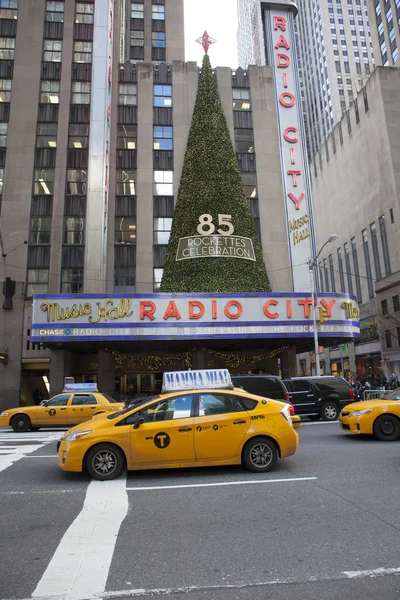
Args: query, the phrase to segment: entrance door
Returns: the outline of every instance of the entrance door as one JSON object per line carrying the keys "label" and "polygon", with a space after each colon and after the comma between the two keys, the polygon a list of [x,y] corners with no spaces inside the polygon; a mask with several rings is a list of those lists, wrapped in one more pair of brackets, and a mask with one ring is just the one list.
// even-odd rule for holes
{"label": "entrance door", "polygon": [[92,394],[78,393],[74,393],[71,401],[67,408],[67,424],[72,426],[91,419],[93,416],[98,406],[96,397]]}
{"label": "entrance door", "polygon": [[229,459],[236,455],[250,425],[250,415],[241,408],[235,396],[228,393],[219,392],[215,393],[198,394],[198,415],[194,420],[195,431],[194,435],[195,443],[195,451],[197,460]]}
{"label": "entrance door", "polygon": [[70,398],[70,393],[64,393],[56,396],[47,401],[45,405],[38,406],[36,414],[37,414],[37,424],[50,426],[49,425],[59,426],[67,425],[67,405]]}
{"label": "entrance door", "polygon": [[193,429],[194,419],[192,411],[192,393],[156,402],[128,418],[126,423],[130,422],[134,423],[139,416],[145,420],[137,429],[132,429],[130,436],[131,444],[131,455],[133,463],[145,463],[154,464],[166,462],[172,463],[176,462],[183,463],[195,460],[194,443],[194,433]]}

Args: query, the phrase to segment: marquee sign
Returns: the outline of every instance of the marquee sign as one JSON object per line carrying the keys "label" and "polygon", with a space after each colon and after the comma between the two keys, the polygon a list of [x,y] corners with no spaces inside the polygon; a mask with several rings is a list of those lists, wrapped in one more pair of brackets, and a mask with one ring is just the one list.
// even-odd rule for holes
{"label": "marquee sign", "polygon": [[307,259],[315,255],[313,248],[314,243],[311,192],[306,153],[296,52],[293,15],[297,10],[293,2],[265,2],[268,7],[264,14],[269,62],[274,69],[275,91],[281,154],[281,163],[287,223],[287,232],[292,274],[293,290],[298,291],[309,290],[309,272],[306,263]]}
{"label": "marquee sign", "polygon": [[[116,295],[34,295],[31,341],[35,342],[52,341],[88,341],[180,339],[247,338],[282,338],[313,337],[312,302],[310,294],[294,293],[245,294],[156,294]],[[327,294],[318,296],[319,315],[318,332],[322,337],[343,337],[350,338],[359,336],[359,309],[355,298],[346,294]]]}

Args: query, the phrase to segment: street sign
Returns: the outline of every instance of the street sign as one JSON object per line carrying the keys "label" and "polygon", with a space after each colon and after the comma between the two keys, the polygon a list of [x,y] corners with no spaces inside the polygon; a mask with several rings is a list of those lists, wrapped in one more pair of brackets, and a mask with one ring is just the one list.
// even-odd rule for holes
{"label": "street sign", "polygon": [[341,352],[343,353],[347,353],[348,351],[348,344],[344,344],[340,346]]}

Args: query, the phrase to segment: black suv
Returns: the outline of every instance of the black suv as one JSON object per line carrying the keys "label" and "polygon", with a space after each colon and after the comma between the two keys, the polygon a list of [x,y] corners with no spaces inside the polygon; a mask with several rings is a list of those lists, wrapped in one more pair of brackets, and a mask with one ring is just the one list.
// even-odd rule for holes
{"label": "black suv", "polygon": [[271,375],[253,375],[231,375],[232,381],[235,387],[239,387],[252,394],[280,401],[289,402],[289,393],[281,379],[277,376]]}
{"label": "black suv", "polygon": [[326,421],[331,421],[337,419],[342,408],[348,404],[354,401],[354,393],[352,388],[344,378],[335,376],[316,376],[314,377],[301,377],[286,379],[282,380],[289,392],[290,402],[294,405],[296,414],[309,416],[313,420],[320,418]]}

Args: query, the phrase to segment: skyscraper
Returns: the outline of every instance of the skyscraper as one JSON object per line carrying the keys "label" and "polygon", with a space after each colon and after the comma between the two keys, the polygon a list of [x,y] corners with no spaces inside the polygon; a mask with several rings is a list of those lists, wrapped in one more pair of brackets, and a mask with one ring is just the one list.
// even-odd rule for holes
{"label": "skyscraper", "polygon": [[399,66],[400,28],[400,0],[369,0],[370,14],[372,35],[375,48],[375,53],[377,57],[377,61],[384,66]]}
{"label": "skyscraper", "polygon": [[[295,21],[296,29],[296,39],[301,77],[303,107],[307,133],[308,156],[313,157],[351,102],[356,92],[361,88],[374,66],[375,60],[368,16],[368,0],[354,0],[331,2],[321,2],[317,0],[303,0],[299,7],[299,12]],[[239,27],[238,31],[239,63],[244,69],[247,61],[268,65],[268,58],[259,53],[255,46],[260,37],[262,29],[260,25],[262,0],[238,0]],[[254,18],[258,12],[258,21]]]}

